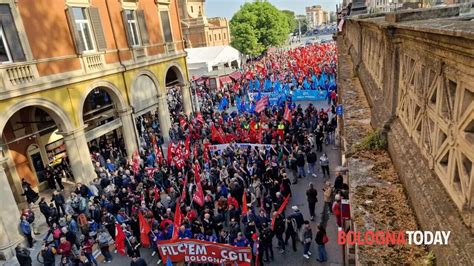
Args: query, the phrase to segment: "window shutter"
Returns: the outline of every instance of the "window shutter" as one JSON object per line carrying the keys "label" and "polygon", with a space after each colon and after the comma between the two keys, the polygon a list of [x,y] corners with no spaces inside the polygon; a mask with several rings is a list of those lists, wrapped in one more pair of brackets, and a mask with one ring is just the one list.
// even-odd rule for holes
{"label": "window shutter", "polygon": [[171,28],[168,11],[160,11],[160,13],[162,24],[163,29],[164,37],[166,43],[173,42],[172,31],[171,33]]}
{"label": "window shutter", "polygon": [[3,28],[5,36],[10,52],[12,58],[14,62],[23,61],[27,61],[24,53],[22,47],[14,21],[10,10],[10,6],[7,4],[2,4],[0,7],[0,23]]}
{"label": "window shutter", "polygon": [[123,10],[122,13],[122,17],[125,30],[127,40],[129,48],[133,46],[133,43],[129,26],[127,20],[126,14],[126,10]]}
{"label": "window shutter", "polygon": [[67,16],[69,23],[70,30],[72,35],[74,44],[76,49],[77,54],[82,54],[85,49],[85,46],[81,37],[77,29],[74,17],[72,8],[68,8],[66,11]]}
{"label": "window shutter", "polygon": [[149,39],[146,22],[144,12],[143,10],[136,10],[136,14],[138,23],[140,30],[140,34],[143,46],[144,45],[149,44]]}
{"label": "window shutter", "polygon": [[95,36],[96,44],[97,42],[97,47],[99,51],[103,51],[107,49],[107,45],[102,25],[101,19],[98,8],[94,7],[89,7],[88,10],[91,22]]}

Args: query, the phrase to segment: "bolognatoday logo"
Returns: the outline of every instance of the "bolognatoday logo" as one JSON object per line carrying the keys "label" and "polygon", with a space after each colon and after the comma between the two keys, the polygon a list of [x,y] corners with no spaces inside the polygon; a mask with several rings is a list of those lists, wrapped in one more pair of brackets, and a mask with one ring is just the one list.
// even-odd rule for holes
{"label": "bolognatoday logo", "polygon": [[450,235],[450,231],[367,231],[363,232],[347,231],[349,232],[339,231],[337,239],[338,244],[343,245],[347,244],[352,245],[408,245],[448,245]]}

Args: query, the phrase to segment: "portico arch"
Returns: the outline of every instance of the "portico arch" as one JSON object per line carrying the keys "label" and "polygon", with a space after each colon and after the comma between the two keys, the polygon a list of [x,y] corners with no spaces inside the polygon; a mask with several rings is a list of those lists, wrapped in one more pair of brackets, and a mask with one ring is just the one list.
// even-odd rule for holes
{"label": "portico arch", "polygon": [[149,133],[156,134],[162,137],[164,142],[168,142],[169,138],[170,119],[169,114],[166,96],[160,90],[159,82],[153,73],[147,70],[141,70],[133,80],[131,92],[131,102],[137,135],[141,143],[145,144],[151,140]]}
{"label": "portico arch", "polygon": [[[166,71],[164,83],[166,87],[167,95],[174,90],[179,90],[182,96],[181,103],[183,106],[183,110],[185,114],[189,115],[192,111],[192,105],[190,89],[189,84],[186,79],[186,75],[185,73],[179,64],[173,62],[167,66]],[[174,106],[169,106],[172,108]],[[169,111],[172,113],[172,110]]]}

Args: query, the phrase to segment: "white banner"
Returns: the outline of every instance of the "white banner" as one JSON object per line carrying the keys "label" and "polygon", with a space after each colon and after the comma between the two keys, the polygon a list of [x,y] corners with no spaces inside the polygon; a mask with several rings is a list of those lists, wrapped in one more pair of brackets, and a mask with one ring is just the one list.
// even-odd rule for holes
{"label": "white banner", "polygon": [[[257,148],[258,147],[260,151],[263,148],[267,150],[268,150],[273,146],[270,144],[261,144],[241,143],[236,143],[232,145],[235,145],[237,148],[242,149],[246,149],[249,147],[253,148]],[[212,152],[212,153],[217,151],[220,153],[227,148],[231,144],[220,144],[216,145],[210,145],[209,148],[210,152]]]}

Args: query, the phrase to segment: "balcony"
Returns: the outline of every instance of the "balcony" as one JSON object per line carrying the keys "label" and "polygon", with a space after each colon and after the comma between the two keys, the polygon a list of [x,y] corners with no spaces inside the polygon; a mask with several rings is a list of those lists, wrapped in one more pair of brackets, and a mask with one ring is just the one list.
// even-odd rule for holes
{"label": "balcony", "polygon": [[17,63],[2,65],[0,65],[0,80],[3,82],[0,82],[0,91],[10,91],[19,87],[32,83],[38,79],[38,73],[35,64],[31,62],[20,62],[22,63]]}

